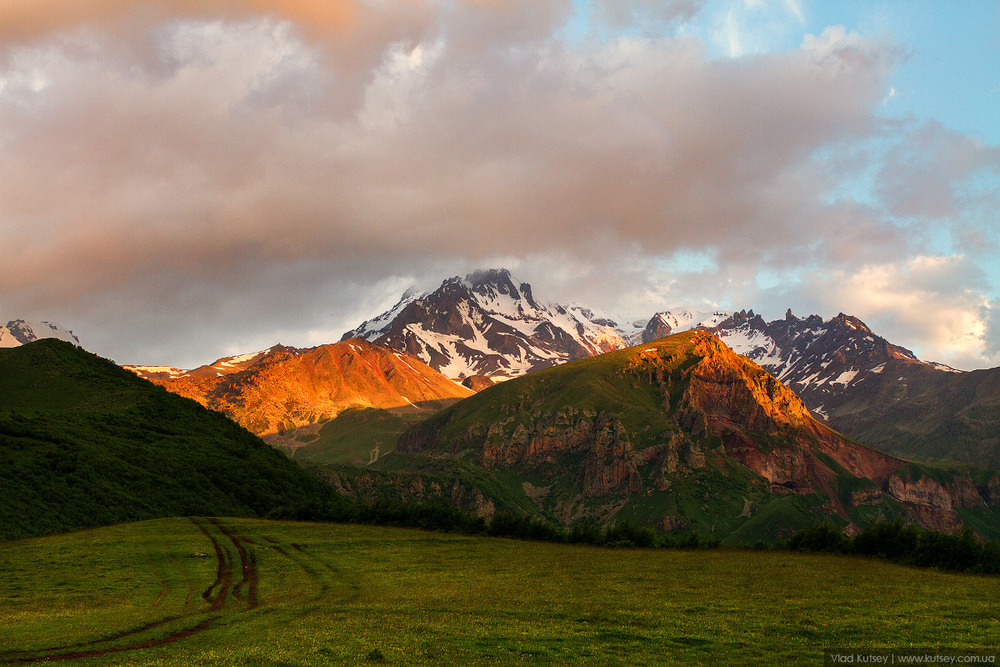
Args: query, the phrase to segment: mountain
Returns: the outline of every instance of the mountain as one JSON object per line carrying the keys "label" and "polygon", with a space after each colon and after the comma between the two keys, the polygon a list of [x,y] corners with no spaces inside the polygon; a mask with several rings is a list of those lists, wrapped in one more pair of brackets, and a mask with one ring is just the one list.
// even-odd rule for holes
{"label": "mountain", "polygon": [[787,310],[785,319],[766,322],[751,310],[735,313],[715,325],[703,327],[715,334],[734,350],[759,364],[794,391],[820,416],[825,416],[850,397],[851,389],[880,376],[890,362],[900,367],[929,368],[942,373],[959,373],[945,366],[921,361],[911,351],[893,344],[876,334],[859,319],[842,313],[829,320],[813,315],[800,319]]}
{"label": "mountain", "polygon": [[[450,380],[413,357],[361,339],[352,340],[306,349],[277,346],[261,352],[222,359],[190,371],[160,370],[156,367],[126,367],[175,393],[194,399],[205,406],[223,413],[258,435],[269,435],[331,420],[347,409],[372,408],[426,413],[471,394],[470,390]],[[289,448],[312,439],[298,433],[303,439],[285,442]]]}
{"label": "mountain", "polygon": [[104,359],[59,339],[44,339],[0,351],[0,541],[120,522],[180,515],[263,516],[287,504],[336,499],[330,487],[251,434],[223,416],[154,385]]}
{"label": "mountain", "polygon": [[940,364],[919,360],[911,351],[893,344],[875,333],[860,319],[842,313],[828,321],[814,315],[800,319],[788,311],[784,319],[767,323],[752,311],[741,311],[713,326],[704,327],[741,354],[753,360],[790,387],[818,417],[834,429],[884,451],[911,459],[947,459],[990,467],[1000,467],[1000,369],[962,372]]}
{"label": "mountain", "polygon": [[491,386],[407,430],[383,467],[400,469],[406,456],[426,470],[430,461],[458,461],[486,472],[510,492],[519,489],[539,514],[566,524],[581,520],[607,522],[626,520],[668,530],[691,529],[736,541],[783,534],[818,520],[831,519],[853,528],[881,519],[902,518],[947,531],[968,522],[988,534],[1000,535],[1000,518],[990,506],[1000,497],[1000,479],[993,473],[971,469],[948,470],[911,464],[847,439],[815,420],[800,399],[762,368],[735,353],[706,331],[690,331],[645,344],[561,365]]}
{"label": "mountain", "polygon": [[344,335],[360,336],[412,354],[451,377],[464,378],[477,389],[486,385],[476,376],[499,378],[515,377],[564,362],[694,329],[711,331],[737,353],[754,361],[797,393],[813,413],[834,429],[893,454],[915,459],[944,458],[980,465],[1000,466],[1000,416],[993,377],[999,370],[977,372],[970,375],[940,364],[921,361],[910,351],[876,335],[861,319],[841,313],[827,321],[816,314],[800,319],[788,311],[784,319],[768,322],[751,310],[706,312],[681,308],[655,313],[650,319],[621,324],[580,306],[543,305],[533,294],[530,285],[516,280],[506,269],[497,269],[444,280],[440,288],[429,294],[406,293],[395,307]]}
{"label": "mountain", "polygon": [[278,345],[266,350],[236,356],[220,358],[211,364],[204,365],[190,370],[185,370],[172,367],[160,366],[123,365],[123,367],[150,381],[162,381],[180,378],[215,378],[245,370],[263,357],[269,354],[284,351],[295,351],[294,348],[288,348]]}
{"label": "mountain", "polygon": [[19,319],[10,321],[4,326],[0,326],[0,348],[7,348],[19,346],[43,338],[55,338],[79,345],[80,341],[73,332],[65,329],[57,324],[45,321],[27,321]]}
{"label": "mountain", "polygon": [[620,329],[617,323],[578,306],[548,305],[535,299],[529,284],[516,280],[507,269],[495,269],[447,279],[433,293],[418,295],[408,291],[392,309],[344,334],[342,339],[361,338],[411,354],[449,377],[462,378],[475,375],[494,376],[516,376],[576,359],[584,358],[627,346],[629,333]]}
{"label": "mountain", "polygon": [[714,328],[731,317],[732,313],[725,311],[704,312],[682,308],[655,313],[648,322],[636,341],[633,336],[633,342],[640,343],[650,342],[669,335],[695,329],[710,329]]}

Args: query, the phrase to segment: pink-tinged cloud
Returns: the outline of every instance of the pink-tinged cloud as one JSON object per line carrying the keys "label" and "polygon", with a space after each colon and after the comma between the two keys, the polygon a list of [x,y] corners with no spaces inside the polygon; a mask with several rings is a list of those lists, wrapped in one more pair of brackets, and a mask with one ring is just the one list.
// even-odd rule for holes
{"label": "pink-tinged cloud", "polygon": [[[894,45],[836,28],[806,38],[798,49],[726,61],[708,59],[704,45],[688,34],[633,32],[590,40],[565,39],[561,32],[574,11],[568,0],[487,2],[169,2],[128,4],[79,0],[50,15],[25,2],[0,9],[0,39],[7,43],[0,70],[0,313],[51,320],[66,312],[70,328],[108,327],[98,350],[183,349],[186,330],[206,339],[232,330],[268,332],[353,327],[366,299],[376,311],[393,296],[361,286],[378,284],[394,289],[403,276],[451,275],[502,259],[526,277],[562,290],[549,267],[554,260],[588,270],[564,272],[589,288],[577,300],[607,305],[636,286],[653,298],[685,297],[661,287],[675,279],[657,267],[663,259],[686,253],[711,257],[715,268],[675,284],[721,293],[717,300],[752,295],[758,269],[828,271],[897,263],[925,251],[920,230],[899,225],[891,216],[909,195],[886,181],[884,203],[854,201],[837,190],[859,167],[828,155],[854,154],[862,169],[878,170],[882,163],[857,147],[893,133],[900,151],[931,149],[935,161],[965,166],[941,188],[959,190],[991,163],[952,134],[941,140],[888,126],[876,113],[899,53]],[[636,1],[608,6],[606,20],[618,22],[650,6],[682,21],[695,5]],[[185,360],[130,357],[124,361],[184,364]],[[933,169],[921,175],[935,192]]]}

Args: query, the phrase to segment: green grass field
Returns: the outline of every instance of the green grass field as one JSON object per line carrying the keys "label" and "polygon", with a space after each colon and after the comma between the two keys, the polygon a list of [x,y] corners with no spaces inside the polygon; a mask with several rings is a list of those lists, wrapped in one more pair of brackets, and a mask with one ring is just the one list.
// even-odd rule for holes
{"label": "green grass field", "polygon": [[234,665],[538,663],[658,664],[682,661],[709,664],[821,664],[824,648],[915,648],[994,649],[999,646],[998,579],[927,571],[860,559],[775,552],[618,550],[460,536],[378,527],[274,522],[251,519],[162,519],[0,544],[0,663],[29,664],[48,658],[72,659],[80,664]]}

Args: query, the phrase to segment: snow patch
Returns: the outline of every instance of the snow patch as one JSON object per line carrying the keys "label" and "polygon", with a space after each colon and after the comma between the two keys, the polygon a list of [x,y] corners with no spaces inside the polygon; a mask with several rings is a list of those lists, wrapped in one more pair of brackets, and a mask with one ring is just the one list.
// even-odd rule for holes
{"label": "snow patch", "polygon": [[845,386],[851,382],[858,374],[858,370],[849,370],[843,372],[836,378],[830,381],[831,384],[841,384]]}

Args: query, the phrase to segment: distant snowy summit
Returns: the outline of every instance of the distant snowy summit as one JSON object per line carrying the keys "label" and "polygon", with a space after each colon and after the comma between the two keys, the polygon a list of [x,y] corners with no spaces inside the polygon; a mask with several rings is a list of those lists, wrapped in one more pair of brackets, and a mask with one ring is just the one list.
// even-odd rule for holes
{"label": "distant snowy summit", "polygon": [[619,329],[616,322],[599,316],[586,308],[545,303],[534,298],[530,284],[517,280],[507,269],[494,269],[446,279],[435,292],[420,294],[408,291],[393,308],[344,334],[342,340],[358,337],[413,355],[451,378],[464,378],[477,375],[494,376],[516,376],[576,359],[580,359],[627,346],[632,332]]}
{"label": "distant snowy summit", "polygon": [[921,361],[911,352],[880,337],[857,318],[842,313],[828,320],[814,314],[800,319],[788,311],[784,319],[768,322],[751,310],[706,312],[682,307],[661,311],[647,319],[620,318],[598,313],[579,305],[568,306],[546,303],[535,296],[530,285],[516,279],[507,269],[494,269],[446,279],[436,291],[421,294],[408,290],[393,308],[344,334],[344,339],[358,337],[409,353],[450,377],[460,379],[478,375],[513,377],[562,363],[696,329],[712,332],[738,354],[751,359],[800,395],[815,413],[823,418],[857,393],[866,395],[885,382],[883,372],[894,372],[897,379],[930,369],[941,374],[958,372],[941,365]]}
{"label": "distant snowy summit", "polygon": [[0,326],[0,348],[8,348],[15,347],[44,338],[57,338],[80,346],[80,341],[74,333],[57,324],[46,321],[30,321],[19,319],[10,321],[4,326]]}
{"label": "distant snowy summit", "polygon": [[653,320],[616,317],[581,306],[549,303],[536,298],[530,285],[517,279],[506,269],[490,269],[444,280],[439,288],[429,293],[406,292],[394,307],[343,335],[342,340],[359,337],[411,354],[451,378],[465,378],[479,375],[513,377],[562,363],[626,347],[681,331],[714,326],[732,314],[727,312],[706,313],[684,309],[659,313]]}

